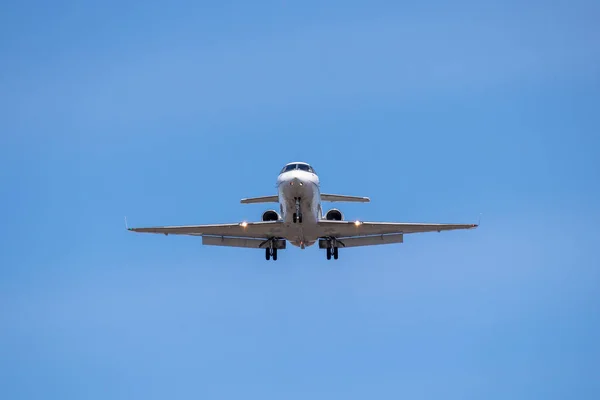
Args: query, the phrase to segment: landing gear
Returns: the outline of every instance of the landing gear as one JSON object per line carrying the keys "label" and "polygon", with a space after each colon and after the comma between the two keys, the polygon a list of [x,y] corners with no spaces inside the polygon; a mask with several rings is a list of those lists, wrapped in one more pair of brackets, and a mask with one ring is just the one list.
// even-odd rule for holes
{"label": "landing gear", "polygon": [[339,255],[338,250],[338,245],[337,247],[338,241],[335,239],[330,239],[328,242],[328,246],[326,249],[326,254],[327,260],[331,260],[332,255],[334,259],[337,260]]}
{"label": "landing gear", "polygon": [[299,198],[295,198],[295,201],[296,211],[293,215],[293,223],[302,223],[302,216],[301,209],[300,204],[301,206],[301,199]]}
{"label": "landing gear", "polygon": [[338,258],[338,247],[334,247],[332,248],[330,247],[326,249],[327,251],[327,260],[330,260],[333,254],[333,257],[336,261]]}
{"label": "landing gear", "polygon": [[266,260],[270,260],[272,258],[275,262],[277,259],[277,250],[278,250],[275,246],[275,242],[276,238],[270,238],[261,243],[259,247],[262,247],[266,245],[265,250],[265,256]]}
{"label": "landing gear", "polygon": [[279,249],[273,248],[267,248],[265,254],[266,260],[270,260],[272,256],[273,261],[276,261],[277,259],[277,250]]}

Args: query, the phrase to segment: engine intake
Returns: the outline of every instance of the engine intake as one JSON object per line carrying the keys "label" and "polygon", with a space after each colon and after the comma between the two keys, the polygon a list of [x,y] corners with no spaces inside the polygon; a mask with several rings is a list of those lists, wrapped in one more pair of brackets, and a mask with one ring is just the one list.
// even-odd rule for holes
{"label": "engine intake", "polygon": [[326,213],[325,218],[327,220],[333,220],[340,221],[344,220],[344,216],[342,212],[340,210],[336,209],[331,209]]}
{"label": "engine intake", "polygon": [[262,215],[262,221],[276,221],[280,219],[280,215],[274,210],[267,210],[269,211],[265,211]]}

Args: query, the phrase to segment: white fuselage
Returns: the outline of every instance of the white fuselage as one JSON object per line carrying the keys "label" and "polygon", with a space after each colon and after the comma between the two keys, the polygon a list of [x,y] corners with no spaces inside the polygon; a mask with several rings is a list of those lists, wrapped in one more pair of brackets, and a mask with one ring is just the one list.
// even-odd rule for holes
{"label": "white fuselage", "polygon": [[[277,177],[277,185],[281,217],[286,225],[287,239],[292,245],[303,248],[313,245],[318,238],[317,229],[318,220],[322,219],[322,214],[320,190],[320,184],[318,176],[313,172],[296,169],[291,171],[283,172]],[[302,222],[294,221],[294,213],[298,219],[298,206],[302,218]]]}

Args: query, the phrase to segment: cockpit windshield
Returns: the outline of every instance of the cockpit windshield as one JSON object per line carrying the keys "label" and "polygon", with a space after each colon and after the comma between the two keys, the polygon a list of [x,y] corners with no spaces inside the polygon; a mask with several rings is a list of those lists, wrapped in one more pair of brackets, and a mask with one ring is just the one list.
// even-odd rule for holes
{"label": "cockpit windshield", "polygon": [[282,173],[294,170],[296,169],[297,164],[289,164],[284,167],[281,172]]}
{"label": "cockpit windshield", "polygon": [[295,170],[300,170],[312,173],[316,173],[313,168],[310,165],[306,164],[299,163],[295,163],[293,164],[289,164],[284,167],[281,171],[281,173],[287,172]]}

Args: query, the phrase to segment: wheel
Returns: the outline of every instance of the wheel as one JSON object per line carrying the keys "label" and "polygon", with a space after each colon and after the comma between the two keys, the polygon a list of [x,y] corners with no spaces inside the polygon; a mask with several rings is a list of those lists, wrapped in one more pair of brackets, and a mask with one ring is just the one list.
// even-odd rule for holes
{"label": "wheel", "polygon": [[297,221],[297,215],[295,212],[293,215],[293,223],[296,223]]}
{"label": "wheel", "polygon": [[278,254],[277,250],[279,250],[275,248],[271,251],[273,251],[272,256],[273,256],[273,260],[276,261],[277,259],[277,252]]}
{"label": "wheel", "polygon": [[327,252],[327,260],[330,260],[331,259],[332,251],[331,253],[331,248],[328,247],[326,250]]}
{"label": "wheel", "polygon": [[338,258],[338,248],[336,247],[334,248],[333,249],[333,256],[336,261]]}
{"label": "wheel", "polygon": [[298,218],[298,222],[301,223],[302,223],[302,214],[300,214]]}
{"label": "wheel", "polygon": [[265,254],[266,260],[270,260],[271,253],[270,250],[272,249],[267,248],[266,251],[266,256]]}

